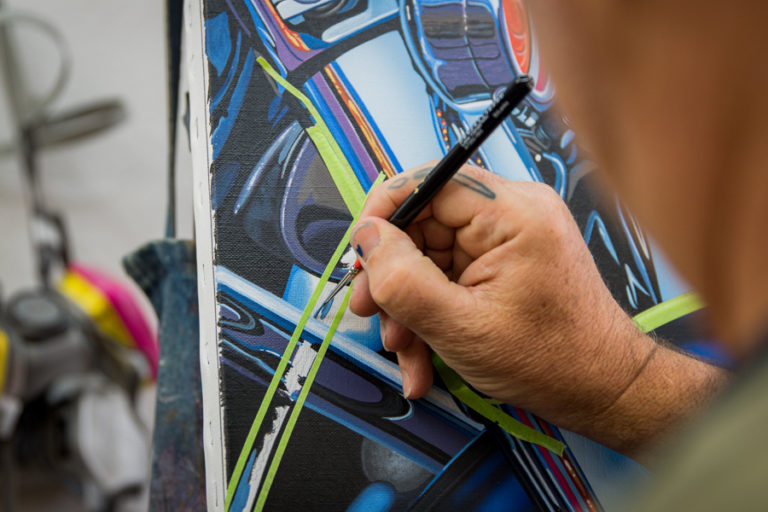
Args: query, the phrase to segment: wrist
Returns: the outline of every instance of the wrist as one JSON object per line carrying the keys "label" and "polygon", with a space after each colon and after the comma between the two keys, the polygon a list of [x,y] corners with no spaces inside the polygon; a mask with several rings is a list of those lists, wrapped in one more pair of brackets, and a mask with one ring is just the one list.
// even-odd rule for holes
{"label": "wrist", "polygon": [[650,448],[678,429],[710,402],[727,381],[728,372],[680,352],[674,348],[646,337],[652,345],[647,357],[627,386],[610,405],[594,417],[591,425],[583,434],[602,443],[614,450],[637,459],[646,459]]}

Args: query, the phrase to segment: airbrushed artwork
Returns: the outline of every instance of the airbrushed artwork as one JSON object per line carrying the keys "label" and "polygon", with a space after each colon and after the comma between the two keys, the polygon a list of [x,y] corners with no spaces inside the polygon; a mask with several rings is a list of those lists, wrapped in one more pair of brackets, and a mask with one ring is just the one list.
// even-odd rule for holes
{"label": "airbrushed artwork", "polygon": [[[610,290],[628,313],[636,314],[666,299],[650,244],[628,211],[616,201],[599,200],[591,186],[593,166],[580,149],[567,120],[553,108],[555,90],[537,50],[531,22],[521,0],[205,0],[203,4],[210,143],[210,204],[213,216],[214,272],[218,310],[218,383],[221,426],[219,445],[205,448],[223,453],[225,510],[545,510],[600,511],[598,500],[571,450],[523,441],[508,431],[491,432],[440,380],[423,400],[405,400],[394,356],[382,350],[377,318],[361,318],[345,311],[348,296],[338,295],[329,311],[315,316],[316,309],[356,258],[347,243],[347,230],[374,182],[443,156],[513,78],[526,73],[535,80],[534,90],[472,158],[470,162],[509,179],[544,182],[554,188],[570,208]],[[566,440],[556,427],[512,406],[494,403],[492,407],[557,444]]]}

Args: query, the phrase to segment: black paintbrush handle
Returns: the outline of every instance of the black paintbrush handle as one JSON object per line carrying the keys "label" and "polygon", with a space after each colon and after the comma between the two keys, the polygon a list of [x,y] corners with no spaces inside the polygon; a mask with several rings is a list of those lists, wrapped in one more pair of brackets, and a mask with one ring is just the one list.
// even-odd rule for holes
{"label": "black paintbrush handle", "polygon": [[521,76],[508,86],[502,95],[495,100],[490,107],[477,121],[470,130],[444,157],[429,173],[389,218],[389,222],[402,229],[409,225],[443,187],[469,159],[486,139],[527,95],[530,91],[533,83],[531,78],[527,76]]}

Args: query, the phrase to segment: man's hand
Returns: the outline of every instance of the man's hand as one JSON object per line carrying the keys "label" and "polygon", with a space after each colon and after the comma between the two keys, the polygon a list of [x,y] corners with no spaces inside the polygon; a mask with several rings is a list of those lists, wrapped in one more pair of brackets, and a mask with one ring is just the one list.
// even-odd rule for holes
{"label": "man's hand", "polygon": [[[701,400],[679,405],[679,398],[686,399],[677,388],[668,385],[678,377],[661,376],[658,372],[683,371],[691,375],[695,397],[719,370],[667,349],[640,333],[607,290],[569,210],[552,189],[541,184],[508,181],[475,167],[465,166],[404,233],[385,221],[432,167],[417,169],[391,179],[372,191],[351,238],[365,269],[355,284],[350,308],[364,317],[379,312],[385,349],[396,352],[403,376],[404,393],[413,399],[424,395],[432,384],[431,348],[478,390],[500,400],[529,410],[548,420],[629,453],[690,412]],[[650,415],[658,420],[637,422],[637,415]]]}

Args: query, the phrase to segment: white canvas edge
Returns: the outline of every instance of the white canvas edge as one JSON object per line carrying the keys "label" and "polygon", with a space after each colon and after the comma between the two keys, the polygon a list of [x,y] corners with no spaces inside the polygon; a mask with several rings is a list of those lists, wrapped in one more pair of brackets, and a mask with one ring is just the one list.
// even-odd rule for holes
{"label": "white canvas edge", "polygon": [[207,506],[208,511],[224,512],[226,487],[225,476],[225,445],[223,437],[223,417],[219,397],[219,360],[216,295],[213,262],[215,243],[213,228],[214,214],[211,207],[211,175],[210,170],[212,150],[209,134],[210,120],[208,109],[208,70],[205,56],[203,0],[186,0],[184,16],[185,36],[184,50],[186,54],[190,101],[190,127],[193,174],[194,226],[197,264],[200,338],[199,342],[203,407],[203,436]]}

